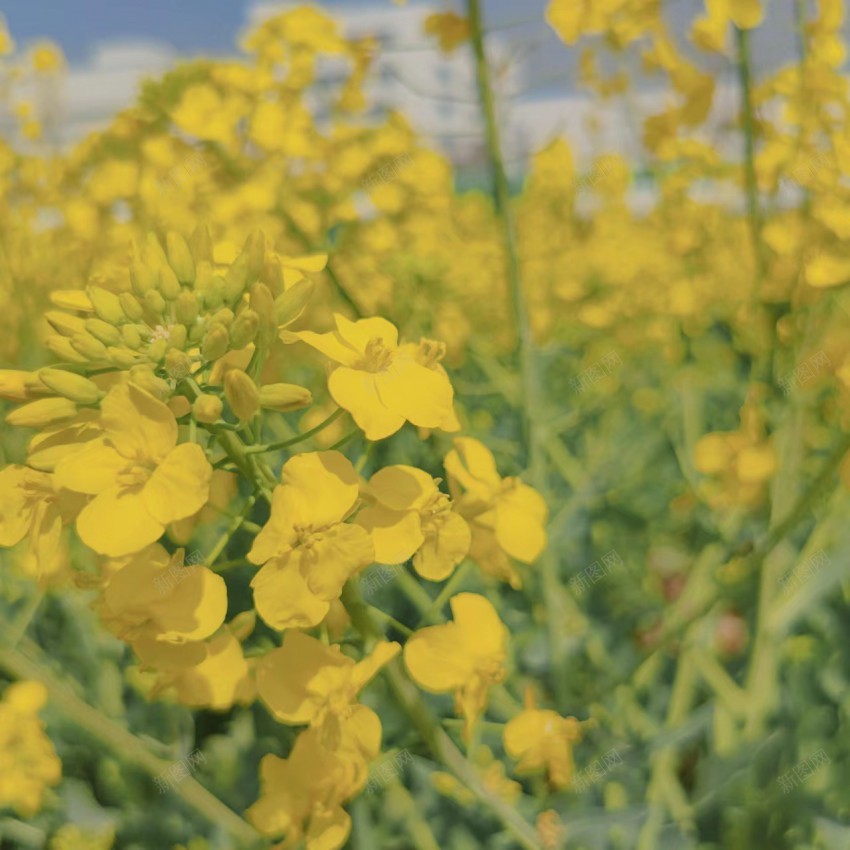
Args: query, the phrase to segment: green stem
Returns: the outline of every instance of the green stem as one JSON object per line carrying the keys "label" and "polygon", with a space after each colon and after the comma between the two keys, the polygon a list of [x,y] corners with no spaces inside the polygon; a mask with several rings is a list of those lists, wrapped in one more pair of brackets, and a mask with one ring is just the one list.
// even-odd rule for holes
{"label": "green stem", "polygon": [[738,52],[737,66],[741,93],[744,136],[744,171],[748,216],[754,261],[757,272],[757,280],[760,285],[765,275],[765,260],[761,237],[761,217],[758,200],[758,190],[755,166],[755,118],[752,97],[752,80],[749,32],[735,27]]}
{"label": "green stem", "polygon": [[235,532],[242,526],[247,524],[246,519],[256,501],[256,496],[252,495],[248,499],[241,512],[232,518],[231,522],[227,529],[221,536],[216,544],[206,558],[205,562],[207,566],[212,567],[218,557],[224,549]]}
{"label": "green stem", "polygon": [[484,42],[480,0],[467,0],[470,35],[474,55],[479,97],[485,126],[486,141],[494,185],[494,195],[501,224],[507,259],[507,276],[517,342],[517,351],[520,364],[522,416],[526,457],[535,481],[540,477],[539,466],[542,460],[541,454],[534,438],[535,417],[539,412],[539,398],[535,355],[528,307],[521,281],[517,230],[511,206],[510,191],[503,158],[495,104]]}
{"label": "green stem", "polygon": [[[31,650],[26,653],[8,645],[5,639],[0,647],[0,667],[18,680],[33,680],[41,682],[47,690],[49,699],[62,710],[62,715],[128,763],[132,764],[154,777],[158,777],[173,766],[172,762],[160,758],[151,753],[144,742],[78,697],[74,691],[39,662],[31,657]],[[188,776],[173,787],[174,792],[216,827],[223,827],[244,847],[254,846],[261,838],[254,828],[208,791],[194,777]]]}
{"label": "green stem", "polygon": [[[384,668],[383,672],[397,700],[408,715],[435,759],[453,772],[502,822],[525,850],[541,850],[534,828],[510,805],[486,788],[473,765],[466,759],[426,706],[418,690],[407,678],[399,661],[397,658]],[[355,627],[368,641],[382,640],[384,636],[372,619],[367,606],[360,598],[355,584],[349,581],[343,592],[343,602]]]}
{"label": "green stem", "polygon": [[326,428],[346,412],[343,408],[338,408],[324,420],[314,427],[289,439],[275,443],[261,445],[251,446],[246,449],[246,454],[261,453],[283,449],[299,443],[305,441]]}

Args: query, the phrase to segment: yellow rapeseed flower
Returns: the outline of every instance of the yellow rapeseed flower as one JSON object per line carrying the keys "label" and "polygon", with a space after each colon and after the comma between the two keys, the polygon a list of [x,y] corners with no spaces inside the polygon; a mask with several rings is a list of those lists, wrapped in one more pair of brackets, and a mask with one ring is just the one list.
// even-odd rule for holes
{"label": "yellow rapeseed flower", "polygon": [[84,543],[101,554],[117,557],[137,552],[160,538],[168,524],[195,514],[207,502],[212,469],[202,448],[194,443],[177,444],[178,430],[174,415],[166,405],[135,385],[128,383],[113,387],[102,402],[100,421],[104,435],[87,443],[80,450],[66,456],[56,465],[57,486],[95,497],[83,508],[77,519],[77,530]]}

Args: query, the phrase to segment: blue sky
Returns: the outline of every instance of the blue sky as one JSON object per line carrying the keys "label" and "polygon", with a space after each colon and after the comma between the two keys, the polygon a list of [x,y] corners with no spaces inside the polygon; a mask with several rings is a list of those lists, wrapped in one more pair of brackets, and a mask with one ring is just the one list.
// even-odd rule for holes
{"label": "blue sky", "polygon": [[[46,36],[59,43],[72,63],[83,61],[96,43],[116,39],[152,39],[169,43],[184,55],[232,53],[239,33],[246,21],[250,0],[0,0],[0,9],[7,17],[12,34],[20,44]],[[521,3],[509,0],[485,0],[485,12],[495,24],[542,15],[546,0],[525,0]],[[355,6],[363,0],[334,0],[320,5],[332,6],[337,5]],[[429,5],[442,6],[441,0],[433,0]]]}

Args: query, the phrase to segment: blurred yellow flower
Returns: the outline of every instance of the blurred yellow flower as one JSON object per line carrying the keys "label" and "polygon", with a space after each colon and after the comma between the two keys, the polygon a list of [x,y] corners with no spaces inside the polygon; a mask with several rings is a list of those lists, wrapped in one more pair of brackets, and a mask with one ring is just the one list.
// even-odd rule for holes
{"label": "blurred yellow flower", "polygon": [[518,761],[517,772],[522,774],[545,771],[552,786],[557,789],[570,788],[574,772],[573,745],[581,739],[581,729],[579,721],[573,717],[561,717],[556,711],[526,708],[507,723],[503,735],[506,752]]}
{"label": "blurred yellow flower", "polygon": [[61,764],[38,716],[38,712],[47,702],[47,691],[39,681],[23,681],[7,686],[0,703],[0,759],[4,768],[0,773],[0,806],[12,808],[24,817],[32,817],[41,807],[46,788],[59,783],[61,776]]}
{"label": "blurred yellow flower", "polygon": [[499,475],[493,456],[483,444],[473,438],[460,437],[454,439],[454,449],[447,454],[444,463],[448,477],[449,488],[454,498],[457,510],[469,523],[472,533],[470,556],[488,573],[517,587],[521,585],[520,577],[509,561],[510,557],[528,565],[536,560],[545,548],[547,540],[545,525],[548,515],[546,503],[536,490],[513,477],[503,478]]}
{"label": "blurred yellow flower", "polygon": [[408,640],[404,648],[404,660],[410,675],[423,689],[436,693],[454,692],[457,713],[465,718],[464,734],[468,737],[476,720],[486,708],[490,686],[504,680],[506,668],[508,633],[492,604],[485,597],[471,593],[460,593],[451,598],[450,604],[454,618],[453,622],[421,629]]}

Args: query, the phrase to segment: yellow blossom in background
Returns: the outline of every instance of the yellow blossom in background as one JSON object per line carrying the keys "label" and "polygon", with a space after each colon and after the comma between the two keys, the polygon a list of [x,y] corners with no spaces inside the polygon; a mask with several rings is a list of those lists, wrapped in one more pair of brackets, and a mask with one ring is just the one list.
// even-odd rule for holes
{"label": "yellow blossom in background", "polygon": [[310,729],[298,735],[289,758],[283,759],[273,755],[264,756],[260,766],[261,797],[247,812],[248,819],[263,833],[270,836],[285,835],[293,847],[300,841],[313,850],[335,850],[343,846],[349,835],[352,822],[341,806],[366,784],[368,761],[376,757],[380,748],[381,726],[377,716],[367,709],[359,708],[344,726],[345,734],[331,751],[322,743],[320,730]]}
{"label": "yellow blossom in background", "polygon": [[457,510],[467,521],[472,531],[470,557],[478,563],[486,573],[519,587],[522,581],[509,558],[529,565],[539,557],[546,545],[545,526],[548,510],[544,500],[536,490],[513,477],[503,478],[499,475],[493,456],[483,444],[473,438],[459,437],[454,440],[455,448],[447,454],[444,463]]}
{"label": "yellow blossom in background", "polygon": [[562,717],[555,711],[532,708],[526,708],[507,723],[503,735],[506,752],[518,762],[517,771],[523,773],[545,772],[552,786],[557,789],[571,787],[574,773],[573,745],[581,739],[581,726],[575,717]]}
{"label": "yellow blossom in background", "polygon": [[385,564],[400,564],[412,558],[413,565],[419,575],[431,581],[441,581],[448,577],[469,551],[471,536],[469,527],[463,518],[452,510],[450,499],[438,490],[437,482],[424,472],[413,467],[398,465],[379,470],[370,480],[367,491],[373,502],[358,513],[357,522],[370,532],[375,548],[375,561]]}
{"label": "yellow blossom in background", "polygon": [[0,700],[0,758],[4,767],[0,774],[0,806],[12,808],[23,817],[32,817],[41,807],[46,789],[58,783],[61,777],[61,764],[38,716],[47,700],[47,691],[40,682],[24,681],[8,685]]}
{"label": "yellow blossom in background", "polygon": [[404,659],[411,676],[423,689],[436,693],[454,693],[457,712],[465,718],[465,734],[469,735],[474,724],[486,708],[490,686],[502,682],[506,671],[508,632],[491,603],[485,597],[471,593],[462,593],[452,597],[450,604],[454,620],[447,624],[428,627],[417,631],[404,646]]}
{"label": "yellow blossom in background", "polygon": [[469,23],[468,19],[450,11],[448,12],[431,14],[424,20],[423,27],[424,34],[437,36],[441,50],[445,53],[451,53],[461,44],[469,39]]}

